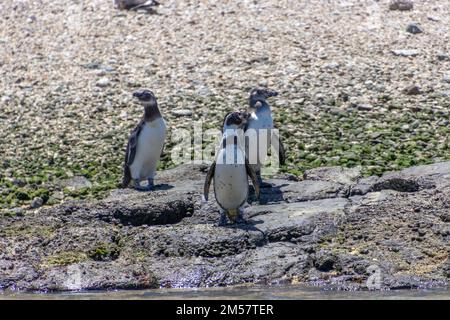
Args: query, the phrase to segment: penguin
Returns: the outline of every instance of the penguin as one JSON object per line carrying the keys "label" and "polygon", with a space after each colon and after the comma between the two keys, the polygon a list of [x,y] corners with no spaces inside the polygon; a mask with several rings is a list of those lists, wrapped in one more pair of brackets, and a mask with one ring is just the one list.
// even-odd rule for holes
{"label": "penguin", "polygon": [[248,119],[248,114],[243,112],[235,111],[226,115],[223,124],[223,131],[221,147],[215,160],[210,167],[207,174],[204,185],[204,197],[207,202],[209,190],[212,180],[214,180],[214,192],[215,198],[222,210],[219,225],[223,225],[227,223],[227,218],[234,223],[238,223],[243,222],[241,207],[248,198],[249,188],[248,175],[252,181],[257,199],[259,199],[260,191],[256,174],[246,159],[243,142],[243,127]]}
{"label": "penguin", "polygon": [[[158,162],[162,152],[166,135],[166,124],[159,109],[155,95],[149,90],[141,90],[133,93],[133,97],[135,97],[144,108],[144,114],[141,120],[134,130],[130,134],[126,150],[122,188],[126,188],[133,180],[133,187],[138,190],[152,190],[154,187],[154,178]],[[148,186],[144,187],[140,184],[143,179],[148,179]]]}
{"label": "penguin", "polygon": [[[266,158],[267,152],[269,150],[261,150],[262,146],[261,147],[258,139],[258,141],[256,150],[258,155],[250,154],[252,148],[250,147],[251,141],[249,141],[250,135],[253,132],[259,138],[259,129],[265,129],[270,130],[275,128],[270,106],[266,100],[267,98],[277,96],[278,92],[268,89],[256,88],[251,90],[249,100],[247,111],[250,115],[244,129],[246,133],[246,155],[250,162],[250,164],[256,173],[259,183],[261,187],[271,187],[271,185],[262,181],[261,174],[261,168]],[[285,163],[285,154],[284,147],[280,139],[278,139],[278,151],[279,163],[283,166]],[[268,131],[267,142],[267,148],[270,148],[271,140],[270,131]]]}

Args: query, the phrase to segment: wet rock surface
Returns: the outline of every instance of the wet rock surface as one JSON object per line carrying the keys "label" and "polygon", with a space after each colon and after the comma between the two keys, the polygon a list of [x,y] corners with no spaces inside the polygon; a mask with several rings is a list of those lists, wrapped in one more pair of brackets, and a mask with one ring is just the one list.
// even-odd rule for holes
{"label": "wet rock surface", "polygon": [[274,186],[263,189],[261,204],[254,201],[245,208],[246,223],[218,227],[219,213],[212,196],[208,203],[201,203],[201,189],[205,173],[205,166],[187,165],[160,172],[157,178],[158,185],[155,191],[113,190],[106,199],[99,201],[74,201],[51,207],[45,207],[19,215],[0,216],[0,289],[36,291],[92,289],[134,289],[168,287],[198,287],[256,283],[268,284],[303,283],[338,289],[388,289],[448,286],[448,254],[450,210],[450,161],[414,167],[376,177],[362,178],[357,168],[326,167],[305,172],[304,181],[292,181],[279,177],[268,181]]}

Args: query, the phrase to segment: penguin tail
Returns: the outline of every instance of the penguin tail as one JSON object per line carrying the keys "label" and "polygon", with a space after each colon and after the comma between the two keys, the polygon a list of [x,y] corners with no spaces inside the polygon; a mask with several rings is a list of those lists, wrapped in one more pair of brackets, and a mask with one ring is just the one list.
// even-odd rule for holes
{"label": "penguin tail", "polygon": [[124,165],[124,170],[123,177],[121,185],[121,188],[127,188],[129,184],[130,183],[132,178],[131,179],[131,174],[130,169],[128,165]]}

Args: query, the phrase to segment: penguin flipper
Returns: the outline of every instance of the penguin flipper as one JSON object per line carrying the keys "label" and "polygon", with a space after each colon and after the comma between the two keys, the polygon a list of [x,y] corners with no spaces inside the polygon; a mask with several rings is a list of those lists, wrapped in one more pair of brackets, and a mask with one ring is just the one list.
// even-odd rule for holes
{"label": "penguin flipper", "polygon": [[214,174],[216,165],[216,164],[215,160],[211,165],[208,171],[207,175],[205,179],[204,188],[204,197],[206,201],[208,200],[209,190]]}
{"label": "penguin flipper", "polygon": [[132,180],[131,173],[129,166],[125,163],[124,168],[123,177],[121,185],[121,188],[126,188]]}
{"label": "penguin flipper", "polygon": [[141,121],[137,126],[132,132],[130,135],[129,140],[127,146],[125,161],[126,164],[131,165],[134,161],[134,159],[136,154],[138,138],[141,131],[145,123],[142,119]]}
{"label": "penguin flipper", "polygon": [[247,175],[251,178],[252,182],[253,185],[255,190],[256,198],[259,199],[260,195],[260,185],[256,174],[254,170],[250,165],[248,161],[248,159],[246,159],[245,163]]}

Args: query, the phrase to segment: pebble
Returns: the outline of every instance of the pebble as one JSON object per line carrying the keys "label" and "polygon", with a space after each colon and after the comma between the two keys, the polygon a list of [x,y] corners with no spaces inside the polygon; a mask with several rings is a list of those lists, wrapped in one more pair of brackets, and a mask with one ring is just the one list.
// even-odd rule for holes
{"label": "pebble", "polygon": [[392,53],[397,56],[412,57],[416,56],[420,54],[420,51],[418,50],[414,50],[401,49],[397,50],[392,50]]}
{"label": "pebble", "polygon": [[413,23],[408,25],[406,31],[412,34],[418,34],[423,32],[423,31],[417,24]]}
{"label": "pebble", "polygon": [[102,78],[97,81],[96,85],[99,87],[107,87],[109,85],[110,81],[109,79],[105,77],[106,78]]}
{"label": "pebble", "polygon": [[358,104],[357,107],[358,110],[363,111],[369,111],[373,109],[373,106],[369,104]]}
{"label": "pebble", "polygon": [[392,0],[389,5],[389,9],[392,10],[406,11],[414,9],[413,8],[413,2],[409,0]]}
{"label": "pebble", "polygon": [[202,86],[197,89],[197,94],[203,97],[205,97],[209,96],[213,94],[211,90],[207,87],[206,86]]}
{"label": "pebble", "polygon": [[191,111],[193,110],[185,109],[181,109],[177,110],[172,110],[172,114],[178,117],[184,117],[191,116],[193,112]]}
{"label": "pebble", "polygon": [[443,81],[447,83],[450,83],[450,75],[446,75],[443,77]]}
{"label": "pebble", "polygon": [[441,61],[450,61],[450,53],[441,53],[437,55],[438,60]]}
{"label": "pebble", "polygon": [[326,64],[323,66],[327,69],[335,69],[339,68],[340,64],[339,66],[339,63],[335,62],[331,62]]}
{"label": "pebble", "polygon": [[410,95],[417,95],[421,93],[420,87],[416,85],[413,85],[408,87],[403,90],[405,94]]}
{"label": "pebble", "polygon": [[419,127],[420,126],[420,122],[419,120],[415,120],[411,125],[412,128],[415,129]]}
{"label": "pebble", "polygon": [[19,207],[15,208],[13,208],[9,211],[12,213],[17,216],[19,216],[19,217],[24,215],[24,209],[23,209]]}
{"label": "pebble", "polygon": [[43,199],[40,197],[35,197],[32,201],[30,205],[30,206],[32,209],[36,209],[42,206],[43,204]]}
{"label": "pebble", "polygon": [[1,100],[0,100],[2,104],[6,104],[10,102],[11,101],[11,97],[10,97],[6,95],[4,96],[2,96]]}

